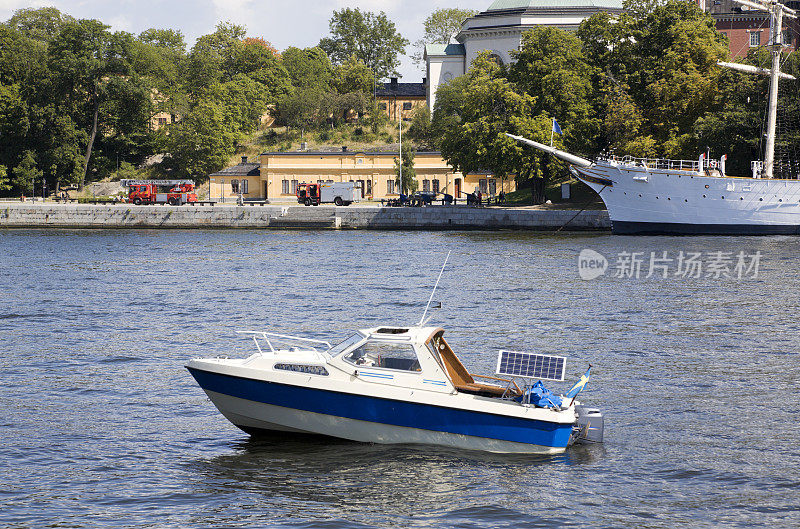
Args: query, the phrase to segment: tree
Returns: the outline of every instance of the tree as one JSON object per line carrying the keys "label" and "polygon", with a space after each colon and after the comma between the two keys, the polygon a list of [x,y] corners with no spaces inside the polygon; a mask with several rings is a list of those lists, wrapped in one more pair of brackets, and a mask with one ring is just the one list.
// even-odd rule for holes
{"label": "tree", "polygon": [[277,109],[279,117],[289,126],[300,129],[302,137],[306,129],[310,128],[321,119],[323,102],[326,93],[321,90],[316,88],[310,88],[308,89],[299,89],[290,94],[286,95],[278,104]]}
{"label": "tree", "polygon": [[414,110],[408,132],[408,137],[415,142],[418,148],[422,150],[436,150],[436,141],[435,132],[432,125],[430,110],[427,105],[423,105]]}
{"label": "tree", "polygon": [[317,47],[302,49],[294,47],[289,47],[283,52],[282,57],[283,64],[291,79],[292,86],[296,88],[305,89],[313,88],[327,91],[330,87],[332,72],[332,66],[328,57],[322,49]]}
{"label": "tree", "polygon": [[564,143],[568,148],[581,152],[591,152],[595,150],[593,141],[597,134],[598,125],[592,105],[594,97],[592,82],[593,69],[588,63],[583,53],[581,42],[574,33],[551,27],[540,27],[523,33],[519,50],[511,52],[515,62],[509,67],[509,79],[531,96],[534,102],[533,113],[537,115],[546,113],[558,120],[564,130]]}
{"label": "tree", "polygon": [[[508,80],[504,68],[491,59],[489,52],[481,52],[467,73],[438,88],[433,120],[433,125],[443,157],[458,171],[465,174],[488,169],[501,178],[515,174],[519,183],[531,182],[535,202],[542,202],[547,178],[551,172],[551,161],[508,137],[504,133],[511,133],[549,144],[551,127],[551,118],[548,114],[534,115],[535,99]],[[559,137],[556,146],[561,147]]]}
{"label": "tree", "polygon": [[362,61],[355,56],[352,56],[344,62],[338,65],[334,68],[331,82],[331,88],[341,94],[356,92],[360,92],[372,94],[375,84],[376,79],[372,70]]}
{"label": "tree", "polygon": [[169,139],[170,154],[166,163],[178,177],[202,179],[211,173],[220,170],[234,153],[238,135],[237,131],[231,127],[231,120],[226,115],[225,106],[212,100],[201,100],[184,119],[172,129]]}
{"label": "tree", "polygon": [[[641,116],[637,137],[628,137],[623,143],[633,143],[639,151],[675,158],[695,158],[698,137],[693,133],[694,124],[717,106],[719,94],[719,70],[715,62],[728,56],[726,38],[716,31],[713,18],[693,3],[676,0],[670,0],[650,10],[642,9],[641,14],[624,14],[616,18],[603,14],[594,15],[582,23],[577,33],[582,40],[584,53],[597,70],[593,83],[597,92],[604,94],[604,100],[597,98],[595,106],[604,124],[611,125],[617,121],[612,115],[625,107],[632,117]],[[599,142],[610,146],[614,141],[614,132],[603,129]]]}
{"label": "tree", "polygon": [[341,64],[354,56],[372,70],[377,78],[386,78],[396,74],[396,70],[400,63],[398,56],[404,54],[409,41],[401,36],[397,31],[394,23],[390,21],[384,12],[376,13],[362,11],[358,8],[346,8],[339,11],[334,11],[329,24],[331,36],[322,39],[319,44],[320,48],[325,51],[335,65]]}
{"label": "tree", "polygon": [[396,158],[394,160],[396,178],[395,182],[401,194],[412,193],[417,191],[418,187],[414,165],[415,150],[412,145],[406,143],[402,145],[401,151],[402,167],[401,166],[401,161]]}
{"label": "tree", "polygon": [[100,110],[107,97],[108,80],[115,76],[130,74],[129,52],[133,38],[127,33],[109,33],[107,26],[96,20],[80,20],[64,24],[60,34],[49,46],[49,67],[53,75],[54,87],[57,94],[72,107],[77,123],[84,123],[89,130],[84,159],[83,170],[79,184],[82,189],[84,185],[94,144],[100,124]]}
{"label": "tree", "polygon": [[414,64],[421,65],[423,58],[423,51],[426,44],[430,43],[447,44],[450,40],[460,29],[462,25],[467,19],[476,15],[478,11],[469,9],[449,8],[436,10],[428,16],[424,22],[424,26],[425,32],[423,38],[415,42],[413,46],[416,50],[411,56]]}
{"label": "tree", "polygon": [[0,192],[4,191],[8,191],[12,189],[12,186],[8,177],[7,170],[6,166],[0,164]]}
{"label": "tree", "polygon": [[13,184],[24,194],[32,195],[37,182],[41,180],[43,174],[42,170],[38,170],[34,154],[32,151],[25,151],[22,160],[13,170],[14,175]]}

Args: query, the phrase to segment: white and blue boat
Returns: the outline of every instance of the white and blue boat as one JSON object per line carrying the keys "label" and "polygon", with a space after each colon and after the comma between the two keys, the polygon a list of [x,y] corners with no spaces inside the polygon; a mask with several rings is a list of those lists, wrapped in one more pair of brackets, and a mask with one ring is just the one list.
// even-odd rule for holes
{"label": "white and blue boat", "polygon": [[603,418],[599,410],[582,405],[573,398],[586,383],[587,375],[563,398],[550,393],[530,377],[563,380],[565,359],[558,357],[501,351],[497,371],[510,378],[482,377],[470,374],[447,343],[442,328],[418,325],[406,327],[377,327],[357,331],[335,347],[326,342],[266,332],[249,332],[258,351],[244,359],[216,358],[191,360],[186,367],[221,413],[236,426],[249,433],[315,434],[361,442],[380,443],[417,443],[502,453],[558,454],[577,441],[602,442]]}

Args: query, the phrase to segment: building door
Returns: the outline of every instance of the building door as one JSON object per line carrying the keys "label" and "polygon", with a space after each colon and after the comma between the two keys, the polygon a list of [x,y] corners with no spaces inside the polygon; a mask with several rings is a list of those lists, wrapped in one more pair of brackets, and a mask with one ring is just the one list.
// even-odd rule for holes
{"label": "building door", "polygon": [[365,196],[365,184],[364,180],[357,180],[357,186],[359,189],[362,200]]}
{"label": "building door", "polygon": [[264,181],[264,199],[267,200],[268,198],[268,191],[269,185],[268,181]]}
{"label": "building door", "polygon": [[456,199],[460,198],[461,192],[461,181],[460,177],[455,179],[454,188],[454,195]]}

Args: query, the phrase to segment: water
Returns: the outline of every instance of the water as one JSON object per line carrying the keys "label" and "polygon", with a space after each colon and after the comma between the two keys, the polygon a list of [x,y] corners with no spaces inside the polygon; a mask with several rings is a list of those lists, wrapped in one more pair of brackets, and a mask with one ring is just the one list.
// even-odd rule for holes
{"label": "water", "polygon": [[[787,527],[800,525],[800,402],[798,398],[798,238],[637,238],[581,234],[246,231],[0,231],[0,470],[0,527],[482,527]],[[433,317],[447,329],[447,337],[471,371],[491,373],[499,347],[568,355],[568,377],[576,380],[591,362],[593,379],[583,399],[607,412],[605,445],[574,448],[558,457],[503,456],[415,446],[384,446],[322,440],[252,439],[229,424],[215,409],[182,366],[194,356],[250,354],[250,342],[235,335],[236,329],[269,329],[321,338],[342,338],[352,329],[382,323],[409,323],[418,319],[447,249],[453,252],[438,295],[445,307]],[[586,247],[613,259],[619,251],[762,251],[758,279],[615,278],[611,272],[591,282],[578,279],[576,257]]]}

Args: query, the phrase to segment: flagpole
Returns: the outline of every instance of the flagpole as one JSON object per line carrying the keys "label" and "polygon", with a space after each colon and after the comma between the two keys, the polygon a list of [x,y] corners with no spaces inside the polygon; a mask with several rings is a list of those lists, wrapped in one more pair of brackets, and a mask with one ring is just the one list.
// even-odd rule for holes
{"label": "flagpole", "polygon": [[554,146],[553,145],[554,134],[555,124],[555,118],[552,118],[551,129],[551,138],[550,147]]}

